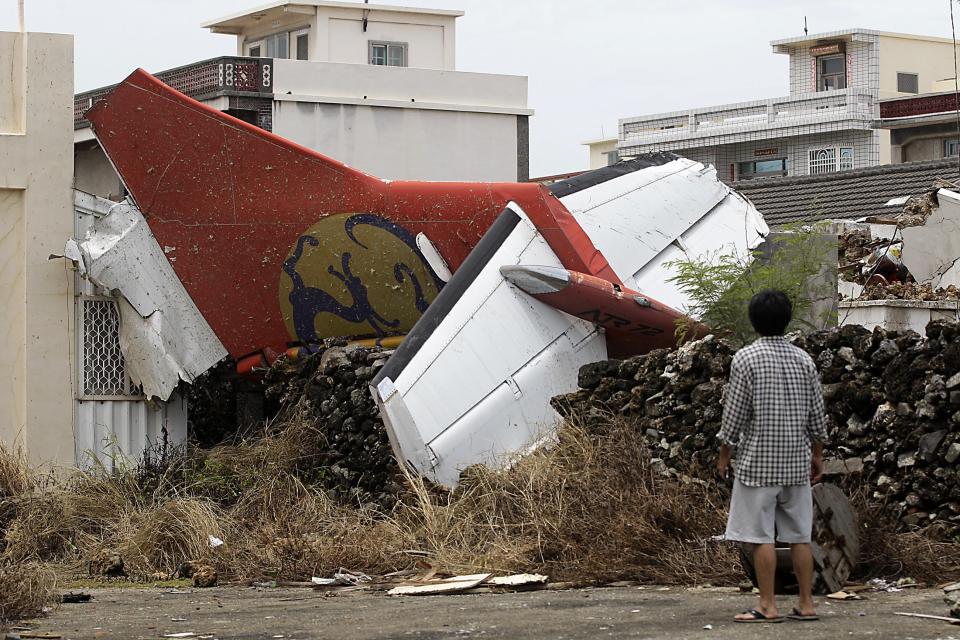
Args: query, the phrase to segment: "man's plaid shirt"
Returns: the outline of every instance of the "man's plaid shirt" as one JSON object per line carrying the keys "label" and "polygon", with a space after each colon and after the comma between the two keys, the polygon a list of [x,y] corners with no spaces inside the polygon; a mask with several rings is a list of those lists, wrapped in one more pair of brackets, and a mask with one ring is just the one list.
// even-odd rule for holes
{"label": "man's plaid shirt", "polygon": [[740,482],[749,486],[795,485],[809,483],[812,441],[826,442],[827,437],[824,406],[819,376],[810,355],[780,337],[762,337],[740,351],[733,357],[730,379],[725,394],[722,422],[719,439],[737,449],[735,475]]}

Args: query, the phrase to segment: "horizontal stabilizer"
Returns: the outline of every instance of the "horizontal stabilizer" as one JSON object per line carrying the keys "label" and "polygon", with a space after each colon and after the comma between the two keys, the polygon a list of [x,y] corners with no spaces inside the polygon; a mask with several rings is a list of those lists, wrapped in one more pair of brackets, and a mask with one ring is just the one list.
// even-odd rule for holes
{"label": "horizontal stabilizer", "polygon": [[675,331],[677,324],[684,316],[676,311],[641,293],[624,288],[601,278],[553,266],[508,265],[500,268],[500,272],[506,279],[531,296],[561,311],[603,327],[607,333],[607,351],[614,357],[633,355],[675,345]]}

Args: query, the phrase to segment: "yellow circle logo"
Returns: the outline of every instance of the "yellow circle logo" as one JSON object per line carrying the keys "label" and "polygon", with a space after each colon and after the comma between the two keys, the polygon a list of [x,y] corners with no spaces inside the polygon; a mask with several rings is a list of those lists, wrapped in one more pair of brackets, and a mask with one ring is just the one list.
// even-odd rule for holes
{"label": "yellow circle logo", "polygon": [[280,281],[279,302],[288,333],[296,341],[307,344],[316,343],[325,338],[340,336],[359,337],[396,335],[408,332],[437,295],[442,285],[417,247],[414,237],[405,229],[381,216],[370,214],[340,214],[326,217],[312,226],[296,240],[284,263]]}

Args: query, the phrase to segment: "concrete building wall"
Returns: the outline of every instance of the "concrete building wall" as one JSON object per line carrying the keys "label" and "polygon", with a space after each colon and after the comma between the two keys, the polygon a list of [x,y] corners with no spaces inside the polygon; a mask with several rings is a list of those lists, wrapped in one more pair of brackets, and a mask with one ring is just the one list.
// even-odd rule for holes
{"label": "concrete building wall", "polygon": [[273,132],[375,175],[390,179],[505,181],[525,180],[528,176],[528,136],[527,81],[526,77],[364,65],[276,60],[275,69]]}
{"label": "concrete building wall", "polygon": [[945,141],[957,139],[957,130],[956,121],[906,128],[900,128],[889,131],[894,146],[895,162],[907,162],[937,160],[945,158]]}
{"label": "concrete building wall", "polygon": [[331,8],[320,8],[318,12],[318,25],[327,24],[327,38],[318,32],[318,40],[321,44],[326,40],[328,49],[326,60],[332,62],[368,64],[368,41],[407,43],[407,66],[417,68],[455,70],[455,36],[453,17],[373,11],[368,19],[367,32],[362,31],[362,13],[354,10]]}
{"label": "concrete building wall", "polygon": [[518,116],[514,115],[352,105],[278,101],[275,105],[274,132],[373,175],[388,179],[412,179],[446,181],[518,181]]}
{"label": "concrete building wall", "polygon": [[67,466],[74,463],[73,410],[73,377],[72,274],[61,261],[47,259],[51,253],[61,253],[65,239],[73,233],[72,191],[73,153],[73,36],[38,33],[0,33],[0,136],[0,289],[4,303],[0,316],[0,333],[7,364],[0,394],[0,436],[6,444],[24,445],[32,462]]}
{"label": "concrete building wall", "polygon": [[943,39],[922,39],[894,34],[882,34],[879,38],[880,66],[879,93],[880,98],[908,95],[897,90],[897,72],[918,74],[918,85],[919,93],[927,93],[935,91],[939,81],[954,77],[953,42]]}
{"label": "concrete building wall", "polygon": [[122,184],[116,172],[100,146],[94,139],[86,143],[76,144],[74,152],[74,188],[87,193],[110,199],[117,199],[123,192]]}
{"label": "concrete building wall", "polygon": [[274,94],[285,99],[307,98],[354,101],[367,104],[375,104],[379,101],[394,101],[410,108],[438,108],[515,113],[527,110],[527,78],[523,76],[461,72],[450,73],[442,71],[410,68],[405,69],[370,65],[363,66],[331,63],[276,60],[274,71]]}
{"label": "concrete building wall", "polygon": [[616,151],[618,138],[610,138],[601,140],[591,141],[582,143],[588,147],[589,157],[589,168],[594,169],[608,166],[610,162],[610,154]]}
{"label": "concrete building wall", "polygon": [[302,29],[310,29],[310,45],[313,49],[316,20],[316,12],[312,10],[310,14],[296,13],[285,13],[278,16],[272,16],[269,20],[265,20],[246,30],[237,36],[237,55],[248,56],[247,45],[260,40],[267,36],[279,33],[295,31]]}

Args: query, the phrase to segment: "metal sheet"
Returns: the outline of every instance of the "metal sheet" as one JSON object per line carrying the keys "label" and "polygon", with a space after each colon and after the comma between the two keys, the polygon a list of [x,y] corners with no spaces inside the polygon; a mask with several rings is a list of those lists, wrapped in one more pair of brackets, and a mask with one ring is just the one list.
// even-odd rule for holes
{"label": "metal sheet", "polygon": [[117,296],[120,313],[120,346],[133,382],[141,387],[147,396],[167,400],[182,380],[189,383],[228,354],[198,310],[173,271],[167,259],[139,211],[130,204],[120,203],[112,206],[108,213],[94,223],[84,241],[79,243],[85,279]]}
{"label": "metal sheet", "polygon": [[574,318],[534,299],[504,280],[499,267],[520,262],[561,266],[561,262],[523,210],[513,203],[508,207],[521,219],[465,290],[460,298],[396,378],[381,379],[375,393],[390,431],[408,447],[422,441],[423,451],[412,451],[401,446],[400,455],[422,473],[445,485],[456,485],[461,470],[472,464],[500,465],[554,432],[557,417],[548,398],[575,390],[579,366],[607,357],[604,340],[591,323]]}
{"label": "metal sheet", "polygon": [[[76,279],[77,329],[77,395],[74,416],[75,450],[77,464],[84,467],[99,465],[111,471],[123,465],[132,466],[149,450],[156,450],[165,443],[176,446],[187,438],[187,409],[185,400],[177,393],[167,402],[148,403],[128,379],[122,383],[127,395],[112,397],[93,397],[85,393],[85,383],[87,376],[95,374],[97,369],[118,367],[122,373],[125,369],[121,354],[120,361],[111,363],[87,361],[89,345],[84,334],[89,328],[84,316],[85,306],[90,302],[115,304],[114,300],[103,297],[94,284],[78,273]],[[115,203],[75,190],[75,235],[85,237],[97,219],[105,215]],[[81,261],[82,255],[78,253],[71,257]]]}
{"label": "metal sheet", "polygon": [[147,451],[157,452],[166,444],[176,446],[185,441],[187,436],[187,402],[178,394],[174,394],[169,401],[151,406],[142,399],[132,400],[77,400],[75,413],[76,427],[75,440],[77,465],[83,468],[101,466],[110,471],[135,465]]}
{"label": "metal sheet", "polygon": [[689,305],[689,298],[668,281],[676,272],[665,265],[672,260],[701,258],[709,254],[734,253],[745,257],[749,249],[758,246],[769,231],[762,217],[748,201],[718,180],[714,169],[684,158],[678,159],[623,175],[561,198],[561,202],[568,208],[626,285],[681,311]]}
{"label": "metal sheet", "polygon": [[635,273],[632,277],[635,288],[677,310],[687,313],[691,301],[688,295],[670,281],[677,273],[677,268],[670,263],[680,260],[713,259],[720,255],[736,255],[748,263],[752,258],[749,251],[758,247],[770,232],[762,216],[751,203],[732,190],[721,202]]}

